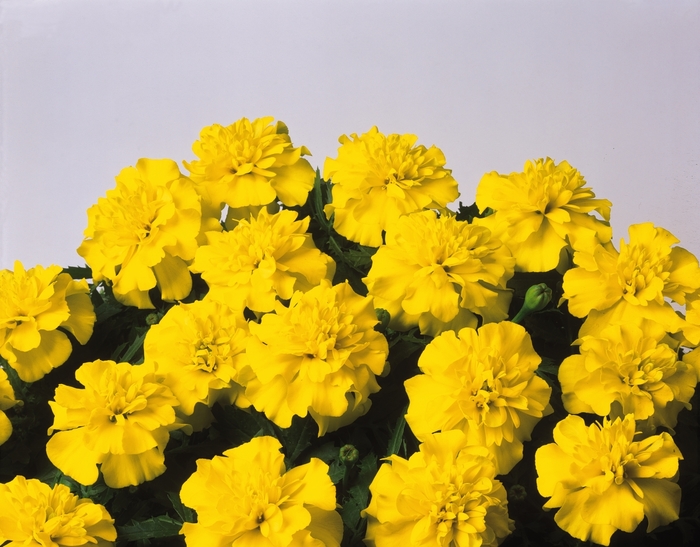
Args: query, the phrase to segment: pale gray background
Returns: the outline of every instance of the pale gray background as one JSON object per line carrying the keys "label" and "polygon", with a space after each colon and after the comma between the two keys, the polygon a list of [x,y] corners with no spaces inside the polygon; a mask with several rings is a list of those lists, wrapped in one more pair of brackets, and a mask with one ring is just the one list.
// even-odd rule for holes
{"label": "pale gray background", "polygon": [[463,203],[473,203],[476,185],[485,171],[518,172],[526,159],[548,156],[577,166],[599,197],[612,199],[616,245],[631,223],[651,221],[672,231],[690,251],[700,254],[698,219],[700,185],[700,1],[535,0],[507,1],[312,1],[0,0],[0,269],[20,258],[28,268],[38,263],[83,264],[76,252],[86,225],[86,209],[114,183],[114,175],[143,156],[193,160],[191,145],[204,125],[270,115],[287,122],[295,146],[304,144],[313,152],[312,164],[322,168],[325,157],[336,154],[340,134],[366,131],[375,123],[383,133],[416,133],[423,144],[440,146],[460,186]]}

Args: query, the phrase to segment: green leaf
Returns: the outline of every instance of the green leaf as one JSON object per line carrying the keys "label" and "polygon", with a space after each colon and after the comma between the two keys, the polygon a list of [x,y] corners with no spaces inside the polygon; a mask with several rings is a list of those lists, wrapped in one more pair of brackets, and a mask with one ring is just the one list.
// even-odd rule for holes
{"label": "green leaf", "polygon": [[183,504],[178,493],[172,492],[165,493],[172,504],[173,508],[181,519],[185,522],[196,522],[195,512],[191,509]]}
{"label": "green leaf", "polygon": [[86,266],[69,266],[63,269],[62,273],[67,273],[74,279],[92,279],[92,271],[90,267]]}
{"label": "green leaf", "polygon": [[120,541],[135,541],[147,539],[178,536],[183,523],[172,518],[166,515],[162,515],[139,522],[132,521],[128,524],[117,527],[117,536]]}
{"label": "green leaf", "polygon": [[394,428],[391,435],[387,449],[387,457],[398,453],[404,443],[403,436],[406,424],[405,417],[408,407],[407,405],[400,415]]}
{"label": "green leaf", "polygon": [[296,464],[299,457],[311,444],[312,439],[317,436],[318,429],[315,423],[309,416],[302,418],[295,416],[289,429],[280,429],[281,440],[287,455],[287,459],[291,466]]}

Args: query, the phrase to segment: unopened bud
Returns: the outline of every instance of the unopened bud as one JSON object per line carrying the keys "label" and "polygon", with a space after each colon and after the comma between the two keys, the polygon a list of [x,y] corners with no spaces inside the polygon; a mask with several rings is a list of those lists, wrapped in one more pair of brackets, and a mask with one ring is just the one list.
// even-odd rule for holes
{"label": "unopened bud", "polygon": [[524,501],[527,496],[527,491],[523,486],[519,484],[515,484],[509,488],[508,493],[508,500],[511,502],[517,502]]}
{"label": "unopened bud", "polygon": [[146,316],[145,320],[146,324],[150,326],[158,323],[159,319],[158,314],[154,313],[150,313]]}
{"label": "unopened bud", "polygon": [[511,321],[515,323],[519,323],[527,316],[534,312],[542,310],[551,301],[552,295],[552,290],[544,283],[540,283],[529,288],[526,293],[524,303],[521,309]]}
{"label": "unopened bud", "polygon": [[386,310],[378,307],[375,311],[379,324],[375,325],[374,330],[383,333],[385,333],[388,326],[391,318],[390,313]]}
{"label": "unopened bud", "polygon": [[359,452],[352,444],[349,444],[342,446],[339,452],[339,457],[342,462],[347,465],[351,465],[357,461],[359,457]]}

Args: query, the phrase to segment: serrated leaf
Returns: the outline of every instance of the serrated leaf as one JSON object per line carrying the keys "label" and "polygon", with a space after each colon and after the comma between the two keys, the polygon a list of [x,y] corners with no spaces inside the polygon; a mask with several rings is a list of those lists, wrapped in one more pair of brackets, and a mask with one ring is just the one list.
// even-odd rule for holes
{"label": "serrated leaf", "polygon": [[128,524],[117,527],[117,536],[120,541],[135,541],[147,539],[170,537],[178,536],[183,523],[172,518],[166,515],[162,515],[139,522],[132,521]]}
{"label": "serrated leaf", "polygon": [[183,504],[178,493],[172,492],[165,493],[172,504],[173,508],[181,519],[185,522],[196,522],[196,516],[194,511],[188,507]]}

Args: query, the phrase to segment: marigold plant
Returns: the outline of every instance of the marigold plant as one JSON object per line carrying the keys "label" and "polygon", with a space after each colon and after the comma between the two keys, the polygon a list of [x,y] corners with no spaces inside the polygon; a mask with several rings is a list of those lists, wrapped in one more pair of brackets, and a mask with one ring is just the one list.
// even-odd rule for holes
{"label": "marigold plant", "polygon": [[580,354],[567,357],[558,368],[564,406],[569,413],[587,412],[603,416],[623,416],[631,413],[636,421],[648,420],[647,426],[654,428],[659,425],[671,428],[675,427],[679,410],[690,407],[689,402],[694,393],[697,380],[694,368],[679,359],[675,342],[668,337],[660,325],[645,321],[640,328],[633,325],[614,325],[606,328],[597,336],[586,336],[581,340]]}
{"label": "marigold plant", "polygon": [[211,301],[200,301],[190,304],[181,304],[170,309],[158,324],[152,326],[145,337],[144,348],[146,364],[153,364],[164,378],[163,383],[169,387],[179,402],[178,409],[188,416],[193,414],[198,403],[211,407],[219,400],[236,403],[243,407],[249,406],[243,395],[244,387],[240,384],[245,384],[250,372],[245,351],[249,333],[248,325],[241,312],[237,312],[223,304]]}
{"label": "marigold plant", "polygon": [[[483,176],[476,190],[476,204],[483,213],[487,208],[494,209],[495,213],[477,222],[488,226],[511,250],[516,260],[516,270],[528,272],[543,272],[559,267],[562,250],[570,249],[571,240],[586,234],[593,235],[603,244],[611,240],[612,232],[609,224],[611,203],[608,199],[596,199],[592,190],[588,187],[582,175],[565,160],[557,164],[550,158],[526,161],[523,172],[502,175],[494,171]],[[595,217],[597,211],[604,220]]]}
{"label": "marigold plant", "polygon": [[207,298],[223,302],[230,306],[242,310],[245,306],[257,312],[268,312],[274,309],[276,299],[289,300],[295,290],[309,290],[323,279],[332,279],[335,268],[334,260],[317,249],[307,229],[310,221],[309,216],[297,221],[297,212],[285,210],[273,215],[263,208],[256,216],[252,216],[247,220],[240,220],[231,232],[207,232],[208,244],[198,248],[191,270],[201,274],[210,287]]}
{"label": "marigold plant", "polygon": [[290,427],[293,415],[304,416],[310,414],[319,426],[319,436],[348,424],[369,410],[371,403],[369,395],[380,390],[375,378],[385,372],[388,347],[385,337],[373,328],[378,322],[371,297],[363,297],[356,294],[347,282],[332,286],[324,280],[320,285],[305,293],[296,292],[287,308],[280,304],[276,305],[276,313],[263,315],[260,324],[250,323],[251,338],[247,349],[250,365],[257,377],[247,383],[246,394],[257,410],[265,412],[268,418],[281,427]]}
{"label": "marigold plant", "polygon": [[422,440],[435,431],[462,430],[470,446],[485,446],[493,456],[498,474],[507,474],[523,455],[523,441],[528,440],[536,423],[546,414],[551,412],[549,401],[551,389],[535,372],[541,360],[533,348],[530,337],[522,326],[507,322],[483,325],[478,331],[468,327],[457,332],[446,331],[429,343],[418,360],[418,365],[423,373],[407,380],[405,386],[409,399],[406,421],[418,439]]}
{"label": "marigold plant", "polygon": [[461,431],[448,431],[427,436],[417,451],[408,460],[395,455],[386,458],[390,463],[383,463],[370,486],[371,502],[364,512],[368,519],[365,543],[371,547],[390,547],[401,545],[416,547],[496,547],[513,531],[513,522],[508,516],[506,492],[500,481],[495,479],[496,469],[488,451],[483,446],[472,446]]}
{"label": "marigold plant", "polygon": [[1,445],[8,440],[12,433],[13,427],[11,422],[4,411],[22,403],[16,400],[14,391],[8,379],[7,374],[4,369],[0,365],[0,445]]}
{"label": "marigold plant", "polygon": [[286,470],[279,440],[268,436],[257,437],[210,460],[197,459],[197,471],[183,484],[180,494],[183,503],[197,511],[197,523],[185,523],[182,528],[188,547],[209,547],[213,545],[232,545],[264,547],[281,547],[303,545],[318,547],[339,547],[343,532],[342,520],[336,510],[335,488],[328,475],[328,465],[314,457],[306,464]]}
{"label": "marigold plant", "polygon": [[86,344],[92,335],[95,315],[89,295],[89,287],[85,280],[75,281],[57,265],[46,267],[38,266],[25,270],[20,261],[14,263],[14,271],[0,270],[0,354],[25,382],[34,382],[65,362],[72,352],[72,345],[65,333],[57,329],[62,328],[70,332],[80,344]]}
{"label": "marigold plant", "polygon": [[262,117],[252,121],[243,118],[228,126],[215,124],[202,129],[199,140],[193,144],[193,151],[199,159],[183,163],[190,172],[190,176],[199,186],[207,191],[203,195],[204,208],[220,212],[224,205],[234,208],[268,205],[278,199],[286,206],[303,205],[314,183],[315,173],[308,161],[300,156],[311,154],[305,146],[293,147],[286,125],[280,121],[273,123],[274,117]]}
{"label": "marigold plant", "polygon": [[201,212],[200,199],[191,180],[182,175],[174,161],[165,159],[138,159],[136,166],[123,169],[116,178],[116,186],[88,210],[88,226],[85,231],[85,239],[77,251],[91,268],[94,281],[98,282],[104,279],[110,282],[115,296],[122,304],[144,308],[154,308],[147,291],[158,287],[164,300],[172,301],[184,299],[191,292],[192,282],[188,267],[197,248],[197,239],[201,226]]}
{"label": "marigold plant", "polygon": [[179,403],[169,388],[162,384],[151,367],[97,360],[83,364],[75,373],[76,380],[85,387],[80,389],[60,384],[56,390],[55,400],[48,402],[54,414],[54,421],[48,432],[52,436],[47,443],[46,452],[52,463],[65,474],[83,485],[93,485],[99,477],[98,465],[107,485],[114,488],[137,485],[157,477],[165,471],[164,451],[171,430],[182,426],[176,423],[174,407]]}
{"label": "marigold plant", "polygon": [[685,323],[666,299],[679,304],[685,304],[687,295],[700,288],[700,270],[697,259],[685,249],[673,246],[680,241],[666,230],[655,226],[650,222],[629,226],[629,244],[622,240],[619,253],[611,244],[605,245],[582,238],[580,247],[575,247],[574,263],[578,266],[564,273],[564,299],[568,300],[568,310],[575,317],[588,317],[580,331],[580,336],[596,334],[608,324],[633,324],[639,326],[644,318],[661,323],[667,332],[676,333],[684,327]]}
{"label": "marigold plant", "polygon": [[372,258],[372,266],[364,281],[377,306],[387,310],[391,317],[389,326],[396,330],[406,330],[417,325],[423,334],[435,336],[444,330],[478,326],[479,315],[483,322],[501,321],[507,317],[512,292],[506,288],[507,281],[512,277],[514,261],[506,247],[486,228],[460,221],[450,215],[437,216],[432,210],[401,217],[386,233],[386,245],[382,245]]}
{"label": "marigold plant", "polygon": [[635,441],[635,420],[632,414],[611,421],[605,418],[602,424],[596,423],[587,426],[581,417],[569,415],[554,428],[554,442],[537,449],[535,460],[538,475],[537,486],[541,495],[550,498],[544,505],[545,509],[559,508],[555,516],[556,523],[575,538],[607,546],[613,533],[619,530],[633,532],[646,516],[648,532],[679,518],[681,489],[676,483],[680,453],[670,435],[663,433]]}
{"label": "marigold plant", "polygon": [[374,127],[362,135],[341,136],[337,159],[327,158],[324,165],[323,178],[332,181],[332,202],[324,207],[327,218],[333,218],[333,226],[336,231],[350,240],[364,245],[377,247],[382,244],[382,232],[392,226],[401,215],[428,209],[444,210],[446,205],[459,197],[458,186],[449,169],[444,168],[445,157],[438,147],[416,146],[417,136],[409,134],[392,134],[385,136]]}
{"label": "marigold plant", "polygon": [[93,503],[91,499],[81,498],[71,493],[67,485],[57,484],[52,487],[36,479],[27,479],[21,475],[6,483],[0,483],[0,544],[9,546],[46,547],[91,545],[98,547],[108,547],[113,545],[117,537],[114,521],[103,505]]}

